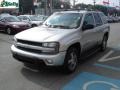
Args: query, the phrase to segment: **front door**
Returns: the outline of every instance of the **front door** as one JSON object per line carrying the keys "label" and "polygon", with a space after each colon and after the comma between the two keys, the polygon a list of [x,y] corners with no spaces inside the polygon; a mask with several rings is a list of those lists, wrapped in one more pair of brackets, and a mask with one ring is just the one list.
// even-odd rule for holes
{"label": "front door", "polygon": [[83,25],[82,27],[86,27],[84,26],[90,25],[94,27],[92,29],[91,27],[83,30],[83,28],[82,29],[82,36],[81,41],[83,48],[82,47],[83,51],[84,51],[88,50],[94,47],[96,42],[95,43],[96,36],[95,38],[95,33],[96,29],[94,28],[95,24],[94,21],[95,23],[93,16],[93,14],[91,13],[87,13],[89,14],[86,14],[84,18]]}

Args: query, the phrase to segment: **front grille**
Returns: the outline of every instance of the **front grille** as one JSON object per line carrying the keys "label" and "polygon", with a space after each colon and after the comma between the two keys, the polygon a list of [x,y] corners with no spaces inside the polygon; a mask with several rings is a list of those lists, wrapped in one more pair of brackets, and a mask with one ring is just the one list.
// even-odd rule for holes
{"label": "front grille", "polygon": [[[30,53],[43,54],[41,49],[39,47],[43,46],[42,45],[42,43],[41,43],[30,41],[25,40],[17,39],[17,43],[20,43],[16,45],[17,48],[24,51],[30,52]],[[38,47],[38,49],[32,48],[32,46],[34,46]],[[28,48],[27,46],[28,44]],[[25,45],[25,46],[24,47],[24,45]]]}
{"label": "front grille", "polygon": [[19,46],[17,46],[17,48],[28,52],[39,54],[41,53],[41,50],[38,50],[27,48]]}
{"label": "front grille", "polygon": [[42,46],[42,43],[35,42],[23,40],[18,39],[17,42],[20,43],[29,45],[38,46]]}

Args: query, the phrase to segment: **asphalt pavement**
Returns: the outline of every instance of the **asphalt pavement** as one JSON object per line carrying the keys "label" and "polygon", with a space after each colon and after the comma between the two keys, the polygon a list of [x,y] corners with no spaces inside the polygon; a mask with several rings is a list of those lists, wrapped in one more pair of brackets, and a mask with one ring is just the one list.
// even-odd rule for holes
{"label": "asphalt pavement", "polygon": [[0,32],[0,90],[120,90],[120,27],[120,23],[110,24],[111,27],[110,36],[108,43],[108,47],[106,51],[104,52],[98,52],[93,55],[85,60],[84,59],[83,63],[80,63],[76,71],[76,72],[73,73],[69,75],[62,73],[60,68],[56,68],[52,67],[53,68],[47,67],[49,68],[43,67],[39,67],[39,70],[35,69],[29,67],[29,68],[25,66],[20,62],[19,62],[13,58],[11,52],[10,53],[10,48],[13,42],[13,36]]}

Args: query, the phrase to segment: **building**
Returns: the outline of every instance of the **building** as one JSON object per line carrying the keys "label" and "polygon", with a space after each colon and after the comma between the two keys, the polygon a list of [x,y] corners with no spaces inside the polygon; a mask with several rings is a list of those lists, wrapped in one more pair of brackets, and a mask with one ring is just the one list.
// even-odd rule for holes
{"label": "building", "polygon": [[35,10],[33,0],[19,0],[19,10],[20,14],[35,14]]}
{"label": "building", "polygon": [[13,13],[17,13],[18,11],[19,6],[18,1],[19,0],[13,0],[15,1],[9,0],[0,0],[0,13],[4,13],[4,12],[12,14]]}

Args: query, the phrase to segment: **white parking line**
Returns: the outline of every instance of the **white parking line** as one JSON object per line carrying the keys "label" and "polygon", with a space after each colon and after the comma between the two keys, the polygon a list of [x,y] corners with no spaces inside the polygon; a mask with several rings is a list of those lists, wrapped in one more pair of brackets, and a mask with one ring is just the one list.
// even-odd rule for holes
{"label": "white parking line", "polygon": [[[112,51],[109,52],[97,61],[101,62],[106,62],[106,58],[111,55],[114,51],[110,50]],[[109,61],[108,59],[107,61]],[[110,59],[110,58],[109,57],[109,59]]]}
{"label": "white parking line", "polygon": [[104,62],[113,60],[118,59],[120,59],[120,56],[115,56],[117,57],[107,58],[109,59],[104,59]]}
{"label": "white parking line", "polygon": [[[107,61],[115,60],[115,59],[120,59],[120,56],[112,57],[111,58],[107,58],[108,56],[110,56],[111,54],[115,52],[111,50],[110,52],[107,53],[108,53],[98,60],[100,62],[107,62]],[[107,58],[107,59],[106,58]]]}

